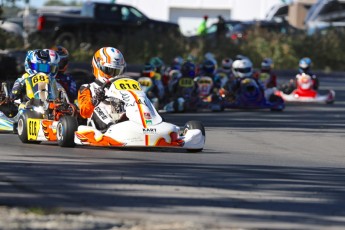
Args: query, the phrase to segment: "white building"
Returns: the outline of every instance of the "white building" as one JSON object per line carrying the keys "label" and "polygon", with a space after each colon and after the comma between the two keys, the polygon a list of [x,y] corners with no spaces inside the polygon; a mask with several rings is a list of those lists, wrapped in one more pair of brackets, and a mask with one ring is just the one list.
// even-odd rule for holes
{"label": "white building", "polygon": [[282,0],[116,0],[116,3],[128,4],[136,7],[149,17],[153,19],[175,22],[179,24],[182,32],[186,35],[191,35],[196,33],[197,28],[201,22],[204,15],[208,15],[209,18],[208,23],[209,25],[217,21],[218,15],[222,15],[224,19],[244,20],[265,19],[266,14],[273,5],[282,3]]}

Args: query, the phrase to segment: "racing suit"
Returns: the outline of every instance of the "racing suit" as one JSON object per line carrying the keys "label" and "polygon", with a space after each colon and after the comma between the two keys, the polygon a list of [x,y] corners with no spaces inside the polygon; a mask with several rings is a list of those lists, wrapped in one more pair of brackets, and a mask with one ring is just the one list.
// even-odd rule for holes
{"label": "racing suit", "polygon": [[257,72],[254,74],[254,78],[255,78],[261,82],[265,88],[265,89],[270,88],[277,87],[277,78],[276,74],[270,71],[264,70],[259,71],[261,72]]}
{"label": "racing suit", "polygon": [[[31,88],[28,84],[27,86],[27,81],[30,76],[27,72],[15,81],[11,91],[11,98],[17,100],[15,99],[20,99],[22,103],[23,102],[27,101],[32,98],[33,98],[33,93]],[[50,78],[49,85],[50,89],[48,93],[48,98],[51,99],[56,99],[58,96],[58,91],[62,89],[62,86],[54,79],[56,78]]]}
{"label": "racing suit", "polygon": [[[19,105],[19,110],[23,105],[24,107],[24,103],[30,101],[30,99],[34,98],[34,94],[31,83],[27,82],[32,80],[28,78],[31,76],[27,73],[26,73],[20,77],[20,78],[16,79],[12,88],[10,97],[15,100],[19,99],[21,103],[20,107]],[[50,78],[49,82],[48,99],[54,100],[58,98],[59,94],[59,90],[60,92],[62,90],[62,86],[54,79],[56,78]],[[16,113],[18,114],[13,118],[14,122],[14,127],[16,127],[19,117],[20,113]]]}
{"label": "racing suit", "polygon": [[[305,71],[304,73],[308,75],[312,78],[313,84],[313,88],[314,90],[318,90],[319,86],[319,80],[317,76],[313,73],[310,71]],[[304,72],[300,72],[300,74],[297,74],[296,78],[301,74]],[[296,81],[297,83],[297,80]]]}
{"label": "racing suit", "polygon": [[241,82],[246,79],[254,79],[260,90],[263,95],[264,93],[264,88],[261,82],[259,82],[253,75],[251,76],[240,78],[236,78],[232,81],[228,81],[224,88],[225,89],[228,91],[229,95],[232,99],[232,100],[236,100],[241,92]]}
{"label": "racing suit", "polygon": [[[296,75],[295,79],[291,79],[287,84],[282,84],[284,85],[280,86],[280,90],[284,92],[285,94],[289,94],[293,92],[294,90],[298,88],[297,82],[298,79],[302,74],[303,73],[301,70],[300,73]],[[318,90],[319,86],[319,80],[316,75],[309,71],[308,71],[305,72],[304,73],[310,76],[312,80],[313,84],[313,90]]]}
{"label": "racing suit", "polygon": [[55,78],[56,78],[56,80],[65,90],[71,103],[75,102],[74,101],[77,97],[76,81],[74,79],[71,75],[63,73],[64,72],[58,72],[58,73]]}
{"label": "racing suit", "polygon": [[[78,103],[80,111],[81,118],[91,118],[95,125],[98,130],[104,132],[112,125],[120,121],[125,118],[125,113],[124,113],[122,105],[120,101],[110,101],[104,97],[104,91],[101,92],[102,83],[97,80],[89,84],[85,84],[81,86],[78,92]],[[103,96],[97,96],[102,94]]]}
{"label": "racing suit", "polygon": [[181,76],[172,87],[172,98],[170,98],[174,101],[175,105],[178,105],[178,111],[182,111],[183,110],[182,105],[186,107],[189,110],[195,110],[199,105],[199,95],[198,86],[196,82],[193,78]]}

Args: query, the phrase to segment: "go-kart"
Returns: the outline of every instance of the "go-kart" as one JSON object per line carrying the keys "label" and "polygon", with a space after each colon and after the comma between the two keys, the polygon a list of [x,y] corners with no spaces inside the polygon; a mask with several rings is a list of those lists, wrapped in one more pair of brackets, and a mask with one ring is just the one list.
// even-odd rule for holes
{"label": "go-kart", "polygon": [[[87,121],[87,125],[80,125],[75,133],[74,142],[79,145],[125,147],[162,147],[181,148],[193,152],[203,151],[205,140],[205,129],[202,123],[198,121],[191,121],[187,122],[182,130],[177,126],[173,124],[165,122],[156,110],[144,92],[139,82],[126,76],[118,76],[105,83],[102,87],[105,92],[106,100],[112,105],[112,101],[121,101],[122,107],[122,113],[121,118],[116,123],[111,125],[105,132],[98,130],[94,122],[90,117]],[[98,105],[95,110],[99,108]]]}
{"label": "go-kart", "polygon": [[48,142],[57,142],[61,146],[70,147],[74,146],[74,131],[76,131],[78,126],[78,112],[77,108],[74,104],[70,103],[67,94],[64,89],[57,84],[54,84],[55,79],[50,78],[49,76],[43,73],[37,73],[26,78],[26,94],[29,100],[19,106],[19,116],[17,124],[17,130],[19,138],[23,143],[39,143],[43,141]]}
{"label": "go-kart", "polygon": [[222,99],[218,93],[214,91],[214,82],[212,78],[208,76],[201,76],[196,78],[196,82],[198,86],[199,99],[200,97],[201,101],[201,107],[205,109],[209,109],[212,111],[223,111],[224,109]]}
{"label": "go-kart", "polygon": [[313,89],[313,82],[311,76],[307,74],[303,73],[297,76],[297,88],[293,90],[290,94],[287,94],[280,90],[275,92],[275,94],[281,97],[282,97],[285,102],[299,102],[306,103],[304,102],[311,103],[325,103],[330,104],[334,103],[335,99],[335,91],[331,90],[330,89],[326,95],[320,95],[317,91]]}
{"label": "go-kart", "polygon": [[7,83],[3,82],[1,86],[0,97],[0,131],[7,131],[12,132],[13,130],[14,117],[17,115],[18,111],[18,105],[13,101],[15,100],[10,99],[7,87]]}
{"label": "go-kart", "polygon": [[[193,78],[187,77],[180,77],[171,88],[173,88],[177,90],[172,90],[172,97],[169,103],[166,104],[161,111],[162,112],[174,113],[183,112],[196,112],[200,106],[201,102],[200,98],[197,94],[197,86]],[[175,96],[178,95],[180,96]]]}
{"label": "go-kart", "polygon": [[224,100],[223,104],[224,108],[241,109],[269,109],[272,111],[282,111],[285,107],[285,103],[281,97],[274,94],[271,89],[263,90],[253,78],[245,78],[241,79],[239,88],[237,92],[233,93],[223,88],[219,90],[220,95],[222,96]]}

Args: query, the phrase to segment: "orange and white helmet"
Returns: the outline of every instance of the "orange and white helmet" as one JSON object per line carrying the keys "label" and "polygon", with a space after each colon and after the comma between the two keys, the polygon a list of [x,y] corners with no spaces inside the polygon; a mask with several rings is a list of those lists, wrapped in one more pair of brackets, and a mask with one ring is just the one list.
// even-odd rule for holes
{"label": "orange and white helmet", "polygon": [[109,79],[118,75],[122,74],[126,65],[124,58],[122,54],[118,49],[111,47],[104,47],[100,49],[95,53],[92,61],[93,73],[96,79],[97,79],[101,82],[105,82]]}

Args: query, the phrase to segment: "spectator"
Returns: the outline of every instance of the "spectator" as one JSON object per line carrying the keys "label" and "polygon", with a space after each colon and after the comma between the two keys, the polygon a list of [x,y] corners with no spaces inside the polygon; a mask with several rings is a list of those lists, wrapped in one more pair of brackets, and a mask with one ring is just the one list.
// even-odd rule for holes
{"label": "spectator", "polygon": [[207,34],[207,23],[208,17],[206,14],[203,18],[203,20],[199,26],[198,29],[197,33],[199,34],[197,35],[202,35],[202,36]]}
{"label": "spectator", "polygon": [[217,29],[216,34],[218,39],[221,38],[223,38],[225,36],[226,30],[225,22],[224,18],[220,15],[218,16]]}

